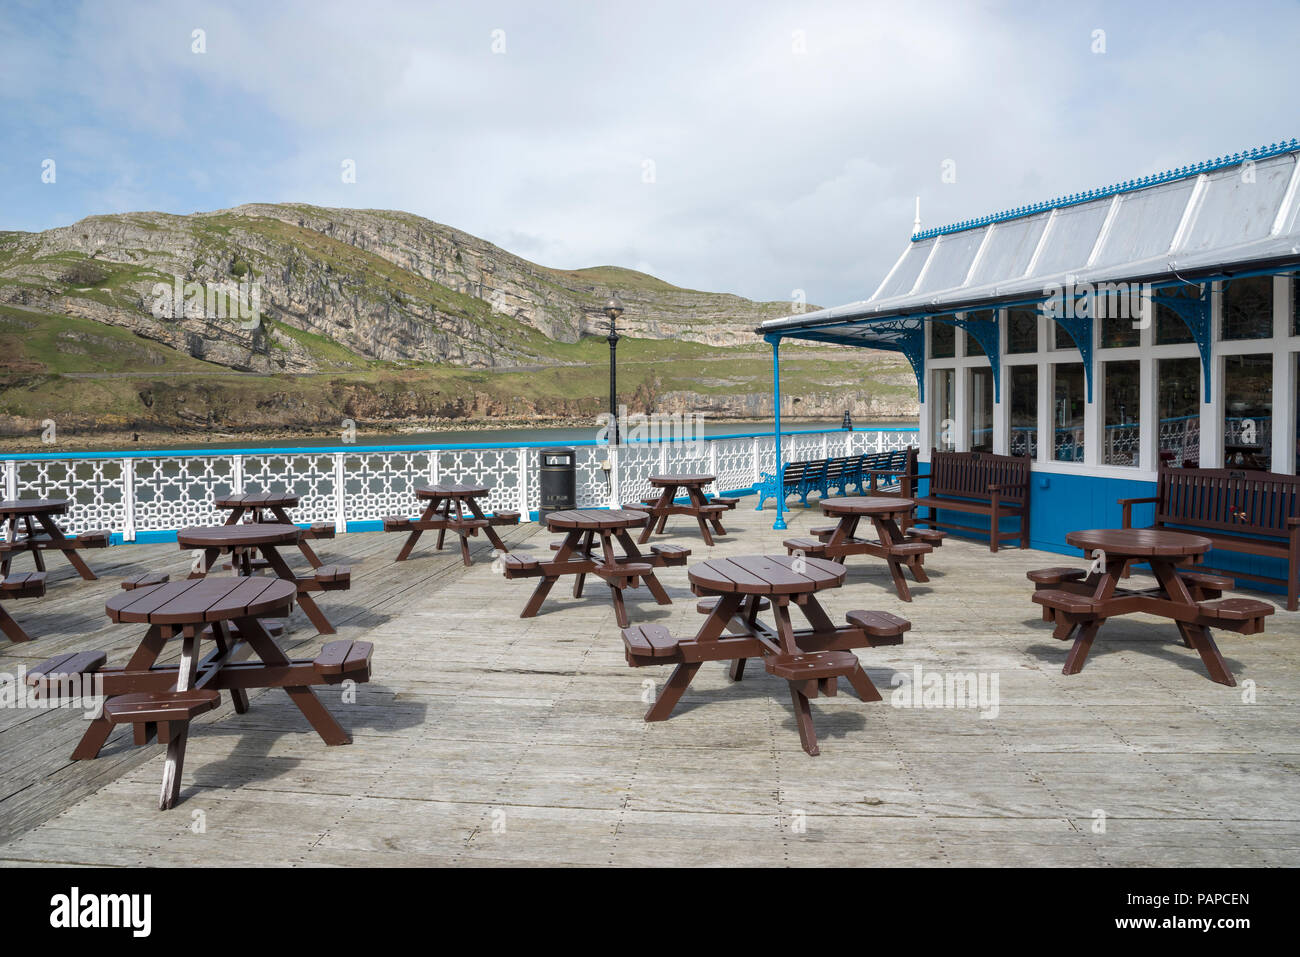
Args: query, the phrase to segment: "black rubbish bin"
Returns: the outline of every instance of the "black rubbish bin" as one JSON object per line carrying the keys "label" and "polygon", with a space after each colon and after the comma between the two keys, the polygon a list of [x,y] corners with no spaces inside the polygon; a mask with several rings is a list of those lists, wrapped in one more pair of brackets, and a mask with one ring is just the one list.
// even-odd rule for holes
{"label": "black rubbish bin", "polygon": [[545,448],[540,451],[540,497],[539,522],[545,524],[547,515],[552,512],[576,508],[576,454],[573,448]]}

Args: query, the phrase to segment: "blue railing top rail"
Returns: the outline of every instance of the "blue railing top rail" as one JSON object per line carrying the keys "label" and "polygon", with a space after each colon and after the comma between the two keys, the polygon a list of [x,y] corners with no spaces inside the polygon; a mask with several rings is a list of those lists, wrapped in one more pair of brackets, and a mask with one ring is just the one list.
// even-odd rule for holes
{"label": "blue railing top rail", "polygon": [[[129,459],[179,457],[266,456],[317,454],[452,451],[501,449],[606,446],[607,443],[590,440],[553,440],[538,442],[368,445],[348,444],[332,446],[254,447],[249,448],[132,450],[97,452],[0,453],[0,462],[21,461]],[[702,436],[698,439],[633,440],[620,443],[620,447],[627,445],[656,445],[680,443],[690,441],[715,441],[750,438],[771,438],[772,432],[758,432]],[[834,429],[818,429],[782,431],[783,436],[835,433],[844,431],[865,432],[916,433],[917,427],[883,426],[879,427],[855,426],[852,430]]]}

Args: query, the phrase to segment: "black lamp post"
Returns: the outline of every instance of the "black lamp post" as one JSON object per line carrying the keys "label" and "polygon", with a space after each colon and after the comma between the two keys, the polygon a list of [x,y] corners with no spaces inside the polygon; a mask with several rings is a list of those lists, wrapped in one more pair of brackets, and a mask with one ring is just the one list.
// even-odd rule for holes
{"label": "black lamp post", "polygon": [[607,338],[610,349],[610,385],[609,389],[610,411],[610,427],[611,445],[617,446],[619,442],[616,379],[616,347],[620,337],[616,330],[616,322],[625,309],[616,295],[612,295],[607,301],[603,310],[609,321],[609,332]]}
{"label": "black lamp post", "polygon": [[842,428],[847,431],[851,431],[853,428],[850,411],[846,410],[843,417]]}

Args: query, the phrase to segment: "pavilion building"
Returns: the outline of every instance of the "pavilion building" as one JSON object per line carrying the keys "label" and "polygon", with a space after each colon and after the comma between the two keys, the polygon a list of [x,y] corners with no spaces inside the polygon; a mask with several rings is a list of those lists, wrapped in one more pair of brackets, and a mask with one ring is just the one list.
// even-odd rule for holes
{"label": "pavilion building", "polygon": [[779,402],[779,342],[788,338],[901,351],[915,372],[920,402],[920,456],[926,462],[932,448],[1028,455],[1033,459],[1031,545],[1063,552],[1068,530],[1120,525],[1119,498],[1153,495],[1159,465],[1254,468],[1294,474],[1297,468],[1297,389],[1300,377],[1300,140],[1285,142],[916,234],[867,300],[764,322],[757,331],[774,347],[774,388]]}

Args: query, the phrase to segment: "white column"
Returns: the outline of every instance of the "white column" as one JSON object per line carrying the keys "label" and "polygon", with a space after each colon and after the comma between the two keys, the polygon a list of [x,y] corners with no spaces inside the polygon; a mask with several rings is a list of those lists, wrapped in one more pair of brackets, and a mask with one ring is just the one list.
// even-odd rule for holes
{"label": "white column", "polygon": [[999,376],[1000,390],[995,388],[995,400],[992,419],[993,431],[993,451],[997,454],[1008,454],[1010,442],[1009,417],[1010,404],[1009,399],[1009,378],[1008,367],[1005,360],[1007,342],[1006,309],[999,309],[996,315],[999,342],[997,375]]}
{"label": "white column", "polygon": [[1044,463],[1053,461],[1055,428],[1053,377],[1053,365],[1049,362],[1039,362],[1037,366],[1038,372],[1037,382],[1038,400],[1038,450],[1036,460]]}
{"label": "white column", "polygon": [[1296,454],[1295,436],[1296,432],[1296,359],[1287,349],[1290,332],[1291,316],[1290,277],[1274,276],[1274,308],[1272,380],[1272,427],[1271,470],[1294,475]]}
{"label": "white column", "polygon": [[522,523],[530,520],[530,511],[528,507],[528,497],[530,478],[529,470],[530,452],[529,448],[518,448],[517,453],[518,497],[517,507],[520,513]]}
{"label": "white column", "polygon": [[346,509],[345,505],[346,495],[344,461],[345,453],[333,453],[333,462],[335,493],[334,512],[335,531],[339,534],[346,533]]}
{"label": "white column", "polygon": [[134,459],[124,457],[121,461],[121,473],[123,488],[124,519],[123,542],[133,542],[136,536],[135,519],[134,472]]}
{"label": "white column", "polygon": [[[1154,472],[1158,465],[1159,424],[1157,391],[1155,377],[1156,360],[1147,353],[1139,361],[1139,400],[1138,409],[1139,421],[1138,466],[1142,471]],[[1145,348],[1152,338],[1152,331],[1150,327],[1142,330],[1142,342]]]}
{"label": "white column", "polygon": [[1202,366],[1200,381],[1199,466],[1203,468],[1222,468],[1223,457],[1224,363],[1215,346],[1219,341],[1222,296],[1220,284],[1216,282],[1212,285],[1211,298],[1211,338],[1212,372],[1211,381],[1212,395],[1209,404],[1204,401],[1205,372]]}
{"label": "white column", "polygon": [[969,451],[970,410],[968,402],[968,369],[959,364],[954,371],[954,388],[953,405],[954,425],[956,432],[954,449],[958,451]]}

